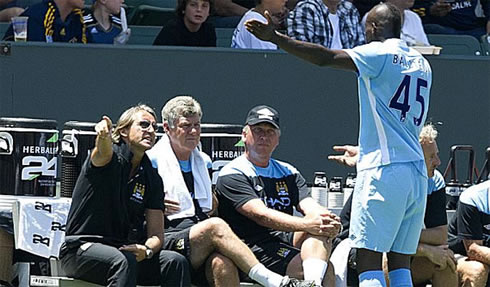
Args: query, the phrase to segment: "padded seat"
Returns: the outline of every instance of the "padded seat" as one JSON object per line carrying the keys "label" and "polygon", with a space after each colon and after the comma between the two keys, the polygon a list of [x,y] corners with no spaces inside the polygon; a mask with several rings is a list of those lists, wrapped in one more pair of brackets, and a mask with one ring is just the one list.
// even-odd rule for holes
{"label": "padded seat", "polygon": [[175,17],[175,9],[171,8],[165,8],[153,6],[145,5],[140,5],[132,11],[128,17],[128,25],[153,26],[162,26],[166,24],[169,20]]}
{"label": "padded seat", "polygon": [[442,47],[441,54],[446,55],[475,55],[479,56],[483,54],[482,53],[480,42],[475,38],[471,36],[465,35],[458,35],[436,34],[427,34],[429,42],[433,45]]}
{"label": "padded seat", "polygon": [[129,39],[128,44],[141,45],[152,45],[156,37],[162,28],[163,27],[157,26],[130,26],[131,31],[131,35]]}
{"label": "padded seat", "polygon": [[216,28],[217,47],[225,47],[229,48],[231,47],[231,43],[234,30],[234,28]]}

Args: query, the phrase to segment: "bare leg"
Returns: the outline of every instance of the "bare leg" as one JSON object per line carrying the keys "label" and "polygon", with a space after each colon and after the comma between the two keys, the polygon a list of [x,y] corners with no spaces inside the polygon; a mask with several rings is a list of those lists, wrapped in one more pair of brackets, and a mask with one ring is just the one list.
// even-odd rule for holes
{"label": "bare leg", "polygon": [[410,271],[410,260],[411,256],[409,255],[394,252],[390,252],[387,254],[388,260],[388,270],[391,271],[402,268],[409,269]]}
{"label": "bare leg", "polygon": [[357,251],[357,266],[358,274],[360,274],[366,271],[378,270],[382,270],[382,253],[373,251],[367,249],[363,249],[359,248]]}
{"label": "bare leg", "polygon": [[206,277],[208,282],[211,286],[218,287],[239,286],[240,282],[239,278],[238,271],[234,263],[228,258],[218,253],[212,253],[208,258],[206,262]]}
{"label": "bare leg", "polygon": [[466,258],[459,259],[457,263],[457,269],[461,284],[461,286],[468,287],[485,287],[489,272],[489,266],[477,261],[469,260],[465,257]]}
{"label": "bare leg", "polygon": [[232,231],[226,222],[219,218],[211,218],[194,225],[190,230],[190,235],[189,233],[191,250],[190,258],[191,264],[195,269],[205,263],[210,254],[217,252],[231,260],[239,269],[248,274],[251,268],[252,267],[259,263],[258,261],[252,252]]}
{"label": "bare leg", "polygon": [[[332,247],[331,239],[327,237],[317,236],[302,232],[295,232],[293,240],[293,245],[301,250],[300,258],[295,257],[288,265],[288,269],[287,274],[297,278],[304,278],[299,276],[304,276],[302,265],[302,261],[312,258],[318,259],[328,263]],[[335,286],[335,276],[332,264],[328,264],[328,267],[324,275],[322,283],[323,286]],[[298,259],[301,261],[298,263]]]}
{"label": "bare leg", "polygon": [[424,257],[414,257],[411,264],[412,278],[414,286],[418,286],[424,283],[429,280],[432,282],[432,286],[437,287],[454,287],[458,286],[458,278],[457,273],[453,271],[448,267],[443,270],[438,270],[435,265],[431,261]]}
{"label": "bare leg", "polygon": [[386,286],[386,281],[384,277],[382,265],[382,259],[383,253],[370,250],[366,249],[358,248],[357,251],[357,256],[356,260],[359,279],[359,286],[364,286],[367,284],[372,284],[375,282],[381,286]]}

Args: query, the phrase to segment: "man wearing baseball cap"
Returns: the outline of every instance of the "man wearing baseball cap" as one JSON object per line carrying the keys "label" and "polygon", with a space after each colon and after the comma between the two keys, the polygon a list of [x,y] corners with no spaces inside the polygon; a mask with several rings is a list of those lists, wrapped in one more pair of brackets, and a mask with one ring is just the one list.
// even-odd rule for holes
{"label": "man wearing baseball cap", "polygon": [[[273,152],[279,143],[280,133],[279,113],[270,106],[260,105],[251,109],[248,113],[242,135],[245,146],[245,153],[228,164],[220,172],[216,187],[219,200],[219,214],[232,228],[235,233],[249,246],[261,263],[271,270],[280,274],[307,280],[314,280],[317,286],[334,285],[333,269],[327,267],[331,249],[331,240],[340,230],[340,219],[315,202],[311,197],[304,178],[292,165],[271,158]],[[293,216],[293,208],[305,215],[304,217]]]}

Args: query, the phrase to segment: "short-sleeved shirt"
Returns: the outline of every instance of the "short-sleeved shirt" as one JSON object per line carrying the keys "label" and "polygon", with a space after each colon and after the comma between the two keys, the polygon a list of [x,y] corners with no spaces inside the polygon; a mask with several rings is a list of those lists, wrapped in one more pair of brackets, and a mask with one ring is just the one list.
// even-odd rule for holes
{"label": "short-sleeved shirt", "polygon": [[89,155],[83,166],[73,192],[72,203],[67,220],[66,243],[71,246],[76,246],[88,242],[98,242],[118,247],[123,244],[142,243],[147,238],[144,224],[145,220],[145,209],[153,209],[164,210],[163,202],[164,196],[162,180],[145,154],[135,174],[130,178],[132,154],[125,143],[113,144],[113,155],[111,161],[105,166],[97,167],[92,164]]}
{"label": "short-sleeved shirt", "polygon": [[257,12],[253,10],[248,10],[243,16],[234,31],[232,39],[231,47],[241,49],[268,49],[277,50],[277,46],[272,43],[267,41],[263,41],[257,38],[252,34],[245,28],[245,22],[251,19],[258,20],[265,23],[267,21],[264,16]]}
{"label": "short-sleeved shirt", "polygon": [[358,70],[358,88],[360,107],[359,151],[358,171],[394,163],[413,162],[422,175],[427,174],[422,149],[418,140],[418,136],[425,121],[429,105],[429,99],[432,80],[432,72],[428,61],[417,51],[407,46],[405,42],[399,39],[388,39],[383,42],[374,41],[368,44],[345,50],[352,59]]}
{"label": "short-sleeved shirt", "polygon": [[[195,199],[195,194],[194,179],[192,171],[191,161],[180,161],[179,159],[179,163],[183,177],[184,181],[193,201],[195,210],[195,215],[191,217],[181,218],[175,219],[170,221],[166,216],[165,219],[165,233],[179,232],[186,229],[191,227],[199,222],[209,218],[207,214],[203,212],[199,204],[198,200]],[[202,158],[203,158],[210,175],[212,172],[212,164],[209,157],[202,152]]]}
{"label": "short-sleeved shirt", "polygon": [[448,230],[449,236],[449,247],[456,253],[466,255],[466,251],[463,244],[463,239],[472,240],[483,240],[483,245],[490,248],[490,180],[471,187],[467,189],[461,194],[456,212],[451,219]]}
{"label": "short-sleeved shirt", "polygon": [[[447,218],[445,204],[445,183],[444,178],[438,170],[434,170],[434,176],[428,179],[428,188],[426,208],[424,219],[425,228],[432,228],[440,226],[447,225]],[[343,228],[341,233],[336,237],[342,240],[349,237],[349,230],[351,213],[352,199],[352,193],[351,195],[345,204],[340,214],[341,221]],[[338,239],[335,243],[341,243]]]}
{"label": "short-sleeved shirt", "polygon": [[122,32],[121,19],[111,14],[110,17],[111,27],[106,31],[98,22],[92,13],[88,13],[88,14],[84,16],[84,22],[86,26],[87,41],[89,43],[114,44],[114,38]]}
{"label": "short-sleeved shirt", "polygon": [[276,236],[274,230],[260,225],[236,211],[250,200],[257,199],[262,200],[267,207],[293,216],[294,207],[298,207],[299,202],[305,198],[310,196],[310,192],[307,188],[305,178],[291,165],[271,158],[267,167],[263,168],[254,165],[243,155],[229,162],[221,171],[217,181],[216,190],[219,201],[219,214],[230,226],[239,237],[249,244]]}
{"label": "short-sleeved shirt", "polygon": [[153,44],[154,45],[181,46],[215,47],[216,47],[216,35],[215,28],[210,22],[204,22],[198,31],[192,32],[187,29],[182,18],[183,17],[177,17],[167,22],[157,36]]}
{"label": "short-sleeved shirt", "polygon": [[[54,42],[87,43],[85,32],[85,26],[83,22],[83,15],[81,9],[74,9],[67,17],[64,22],[61,19],[58,7],[53,0],[44,0],[40,3],[34,4],[25,10],[20,16],[28,16],[27,41]],[[14,40],[12,25],[10,25],[4,36],[4,40]]]}

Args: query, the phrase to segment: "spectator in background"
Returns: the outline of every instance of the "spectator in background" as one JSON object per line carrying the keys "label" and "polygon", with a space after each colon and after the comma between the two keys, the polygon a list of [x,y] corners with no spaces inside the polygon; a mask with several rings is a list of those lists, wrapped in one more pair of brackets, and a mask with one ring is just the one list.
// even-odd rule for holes
{"label": "spectator in background", "polygon": [[[44,0],[41,2],[33,5],[27,8],[20,16],[28,16],[27,41],[56,42],[83,43],[87,43],[85,32],[82,9],[84,8],[84,0]],[[12,25],[10,25],[2,40],[13,41],[14,37]]]}
{"label": "spectator in background", "polygon": [[380,0],[348,0],[354,4],[354,5],[358,10],[361,18],[370,11],[373,7],[381,2]]}
{"label": "spectator in background", "polygon": [[117,16],[122,10],[121,6],[124,0],[95,0],[92,8],[92,12],[87,13],[84,17],[84,22],[86,26],[87,41],[90,43],[94,43],[113,44],[115,38],[122,34],[122,25],[120,17]]}
{"label": "spectator in background", "polygon": [[238,24],[243,15],[249,10],[255,7],[255,0],[215,0],[215,6],[213,18],[216,27],[227,28],[235,28]]}
{"label": "spectator in background", "polygon": [[460,279],[461,286],[483,287],[489,285],[488,278],[490,266],[490,179],[467,189],[461,194],[456,212],[451,219],[449,227],[449,247],[455,252],[458,259],[458,264],[457,269]]}
{"label": "spectator in background", "polygon": [[8,22],[10,21],[12,17],[18,16],[24,12],[24,9],[19,7],[15,7],[15,0],[0,0],[0,22]]}
{"label": "spectator in background", "polygon": [[[284,10],[286,2],[285,0],[256,0],[256,7],[246,12],[235,29],[233,34],[231,46],[232,48],[247,49],[271,49],[276,50],[277,46],[270,42],[263,41],[257,38],[246,29],[244,25],[245,22],[251,19],[256,19],[262,21],[266,21],[264,14],[265,11],[269,11],[272,15],[276,14],[280,14]],[[276,27],[279,26],[279,22],[277,18],[274,18]]]}
{"label": "spectator in background", "polygon": [[296,5],[293,11],[291,11],[287,20],[287,33],[292,39],[319,44],[331,49],[348,49],[365,43],[364,29],[360,22],[359,14],[356,8],[351,2],[344,0],[300,0]]}
{"label": "spectator in background", "polygon": [[[447,233],[447,218],[445,204],[445,185],[444,178],[440,172],[436,169],[440,164],[436,139],[438,133],[432,124],[426,124],[423,128],[419,136],[419,141],[423,150],[425,163],[427,168],[428,180],[427,201],[424,222],[425,226],[422,230],[416,253],[411,260],[412,279],[414,286],[424,286],[429,283],[436,287],[457,287],[456,260],[452,251],[448,249]],[[345,153],[342,155],[332,155],[328,158],[349,166],[354,167],[358,159],[359,147],[351,146],[335,146],[334,150]],[[351,214],[352,194],[343,208],[340,216],[344,231],[340,233],[334,242],[335,247],[339,246],[340,241],[349,238],[349,229]],[[351,250],[349,257],[351,259],[347,271],[347,281],[349,286],[354,285],[358,285],[357,275],[357,271],[352,267],[355,260],[355,250]],[[335,270],[340,271],[344,266],[336,266]],[[334,250],[333,256],[337,256],[338,252]]]}
{"label": "spectator in background", "polygon": [[[421,19],[416,13],[409,9],[414,5],[414,0],[387,0],[384,2],[390,3],[394,5],[403,12],[403,23],[400,38],[405,41],[408,45],[413,46],[426,46],[430,45],[426,34],[425,34]],[[365,26],[367,15],[364,15],[362,22]]]}
{"label": "spectator in background", "polygon": [[490,34],[490,1],[486,0],[480,0],[485,18],[478,18],[475,13],[476,8],[479,0],[416,0],[412,9],[421,16],[426,34],[442,34],[465,35],[470,35],[479,39],[482,35]]}
{"label": "spectator in background", "polygon": [[212,6],[212,0],[183,0],[178,3],[176,11],[176,17],[168,22],[162,29],[154,41],[153,45],[186,46],[216,47],[216,35],[214,26],[205,20],[208,19]]}

